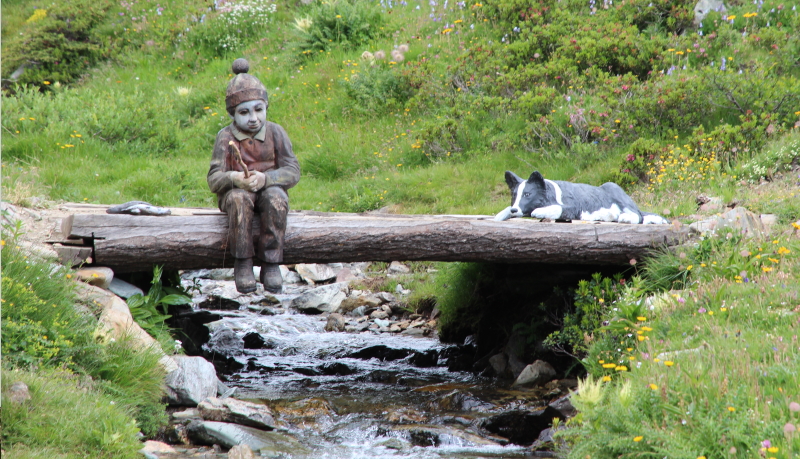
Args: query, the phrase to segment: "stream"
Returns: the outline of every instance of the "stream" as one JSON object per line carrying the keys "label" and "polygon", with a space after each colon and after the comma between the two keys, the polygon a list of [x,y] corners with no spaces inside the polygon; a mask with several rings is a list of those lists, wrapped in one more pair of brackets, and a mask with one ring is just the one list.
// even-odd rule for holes
{"label": "stream", "polygon": [[[470,344],[450,345],[439,342],[431,317],[415,317],[393,304],[386,305],[386,319],[372,319],[369,314],[380,307],[360,307],[343,315],[347,331],[326,331],[331,312],[304,313],[293,306],[299,296],[313,289],[292,272],[282,294],[272,295],[259,291],[244,296],[235,291],[229,272],[206,270],[182,273],[184,287],[194,288],[194,313],[207,312],[208,341],[202,346],[202,354],[215,364],[220,381],[235,391],[232,397],[268,405],[279,428],[269,433],[275,438],[273,447],[261,449],[261,457],[330,459],[361,458],[485,458],[552,457],[552,453],[531,446],[541,430],[548,428],[555,412],[547,403],[565,396],[574,385],[574,380],[555,380],[542,387],[511,389],[511,382],[450,369]],[[201,450],[184,448],[177,451],[195,453]],[[343,289],[352,297],[361,293]],[[402,293],[398,293],[398,302],[402,304]]]}

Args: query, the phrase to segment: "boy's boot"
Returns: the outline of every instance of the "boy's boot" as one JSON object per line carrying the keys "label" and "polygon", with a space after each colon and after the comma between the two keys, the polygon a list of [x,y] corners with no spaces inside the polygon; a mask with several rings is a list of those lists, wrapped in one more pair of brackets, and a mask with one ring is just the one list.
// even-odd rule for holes
{"label": "boy's boot", "polygon": [[234,278],[237,291],[241,293],[250,293],[256,291],[257,287],[254,275],[252,258],[236,258],[234,264]]}
{"label": "boy's boot", "polygon": [[262,262],[261,267],[260,280],[264,287],[264,289],[272,293],[281,293],[282,289],[282,275],[278,264],[274,263],[266,263]]}

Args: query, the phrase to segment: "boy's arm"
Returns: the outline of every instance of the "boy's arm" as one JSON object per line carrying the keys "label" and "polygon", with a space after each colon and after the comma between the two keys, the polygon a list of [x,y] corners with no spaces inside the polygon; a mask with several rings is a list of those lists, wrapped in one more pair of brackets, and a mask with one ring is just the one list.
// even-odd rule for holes
{"label": "boy's arm", "polygon": [[288,135],[282,127],[277,124],[273,124],[273,136],[275,148],[276,160],[278,168],[272,171],[266,172],[266,186],[280,186],[286,189],[290,188],[296,185],[300,178],[300,170],[299,163],[293,151],[292,145]]}
{"label": "boy's arm", "polygon": [[228,191],[234,187],[231,177],[232,171],[228,171],[225,162],[228,147],[228,143],[233,137],[228,130],[224,129],[218,133],[213,152],[207,179],[208,184],[211,191],[219,195]]}

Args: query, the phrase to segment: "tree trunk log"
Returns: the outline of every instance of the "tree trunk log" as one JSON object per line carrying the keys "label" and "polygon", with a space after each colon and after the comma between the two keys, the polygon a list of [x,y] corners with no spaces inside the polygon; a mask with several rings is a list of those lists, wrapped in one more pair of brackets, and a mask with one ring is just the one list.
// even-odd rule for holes
{"label": "tree trunk log", "polygon": [[[626,265],[633,259],[637,260],[654,248],[679,244],[688,237],[688,229],[671,225],[639,225],[579,222],[569,223],[546,223],[528,219],[515,219],[499,223],[486,216],[464,216],[337,214],[290,212],[286,234],[284,264],[371,261],[453,261],[598,265]],[[208,211],[206,215],[160,217],[98,214],[75,214],[64,220],[62,231],[69,239],[81,238],[94,248],[93,263],[110,267],[119,272],[147,271],[156,263],[168,269],[189,269],[231,267],[233,260],[227,248],[227,216]]]}

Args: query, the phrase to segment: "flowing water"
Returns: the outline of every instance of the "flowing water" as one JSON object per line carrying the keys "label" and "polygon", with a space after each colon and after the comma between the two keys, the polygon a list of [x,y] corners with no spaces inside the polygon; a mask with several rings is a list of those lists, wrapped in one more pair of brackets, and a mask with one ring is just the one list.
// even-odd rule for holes
{"label": "flowing water", "polygon": [[[213,311],[222,317],[206,325],[211,332],[211,340],[205,348],[233,357],[241,368],[219,374],[225,384],[236,389],[234,398],[263,402],[272,409],[280,437],[274,449],[261,453],[268,457],[315,458],[514,458],[534,455],[530,446],[515,445],[484,428],[485,419],[513,410],[537,410],[568,390],[550,385],[550,389],[510,390],[507,383],[500,384],[493,378],[480,377],[468,372],[448,371],[447,359],[459,353],[459,347],[444,345],[434,336],[415,336],[371,330],[355,333],[325,331],[326,315],[305,315],[287,306],[291,300],[306,288],[289,285],[277,298],[281,302],[256,312],[246,301],[258,302],[259,294],[241,296],[236,300],[243,303],[241,310]],[[204,302],[208,292],[231,288],[232,282],[201,280],[203,294],[194,299],[196,303]],[[231,348],[231,340],[217,339],[229,335],[237,338]]]}

